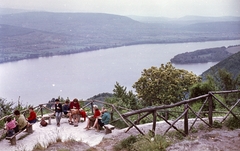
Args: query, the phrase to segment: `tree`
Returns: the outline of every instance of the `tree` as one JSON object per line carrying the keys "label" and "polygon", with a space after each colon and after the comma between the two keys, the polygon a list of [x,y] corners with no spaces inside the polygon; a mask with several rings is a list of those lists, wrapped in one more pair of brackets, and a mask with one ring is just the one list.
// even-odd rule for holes
{"label": "tree", "polygon": [[[214,74],[213,77],[214,80],[218,90],[224,91],[225,90],[235,90],[240,88],[240,73],[239,75],[234,77],[231,73],[227,72],[225,69],[221,69],[219,70],[218,70],[217,74]],[[227,94],[223,95],[224,99],[225,100],[227,105],[232,105],[236,102],[236,98],[238,98],[240,97],[240,93],[236,93],[238,94]]]}
{"label": "tree", "polygon": [[7,100],[2,98],[0,98],[0,118],[6,115],[8,115],[12,113],[14,109],[13,104],[14,106],[14,102],[7,102]]}
{"label": "tree", "polygon": [[114,93],[113,92],[113,96],[112,98],[108,98],[106,101],[109,103],[114,104],[118,106],[127,107],[125,108],[133,109],[133,110],[138,108],[138,102],[136,97],[133,93],[132,91],[128,91],[127,93],[126,87],[122,86],[117,82],[116,81],[115,87],[113,91]]}
{"label": "tree", "polygon": [[217,80],[216,84],[218,85],[219,89],[224,90],[229,90],[238,89],[240,86],[240,73],[235,79],[232,74],[228,72],[224,69],[220,69],[218,72],[218,75],[215,77]]}
{"label": "tree", "polygon": [[191,72],[189,72],[185,70],[180,69],[176,69],[169,61],[166,65],[162,64],[161,63],[161,67],[157,68],[158,67],[152,67],[148,69],[144,69],[140,78],[133,86],[136,90],[138,97],[142,99],[144,102],[146,106],[158,105],[175,103],[180,101],[186,98],[189,91],[189,87],[195,83],[199,82],[201,78],[197,76]]}
{"label": "tree", "polygon": [[[208,76],[207,79],[207,81],[201,82],[195,84],[191,87],[190,88],[190,98],[192,98],[207,94],[210,92],[208,91],[214,91],[216,90],[216,86],[214,80],[211,76]],[[207,102],[203,108],[203,111],[208,111],[209,106]],[[200,105],[201,107],[204,102],[206,98],[201,98],[201,103]],[[216,106],[216,102],[213,102],[213,108],[214,110]],[[192,103],[195,104],[199,104],[199,101],[194,102],[196,103]]]}

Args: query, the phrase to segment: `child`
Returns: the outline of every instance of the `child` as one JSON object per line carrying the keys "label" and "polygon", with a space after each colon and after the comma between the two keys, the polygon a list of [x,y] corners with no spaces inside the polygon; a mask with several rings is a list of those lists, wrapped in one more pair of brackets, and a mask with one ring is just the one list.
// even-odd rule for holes
{"label": "child", "polygon": [[34,107],[30,107],[29,110],[29,117],[27,119],[28,122],[31,123],[36,123],[37,119],[37,117],[36,113],[33,108]]}
{"label": "child", "polygon": [[86,120],[86,116],[87,116],[85,111],[81,108],[80,107],[80,111],[79,109],[81,117],[84,118],[84,123]]}
{"label": "child", "polygon": [[7,116],[7,121],[6,126],[7,132],[6,136],[9,137],[13,136],[13,135],[19,131],[18,128],[17,124],[16,126],[16,121],[9,116],[8,118]]}

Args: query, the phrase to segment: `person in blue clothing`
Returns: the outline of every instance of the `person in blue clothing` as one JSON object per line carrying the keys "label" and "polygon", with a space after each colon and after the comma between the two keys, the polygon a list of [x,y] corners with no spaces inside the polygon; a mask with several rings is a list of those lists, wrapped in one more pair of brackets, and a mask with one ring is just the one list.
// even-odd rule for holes
{"label": "person in blue clothing", "polygon": [[111,117],[109,111],[108,113],[107,109],[104,109],[101,117],[98,118],[97,131],[99,132],[100,131],[99,128],[104,126],[105,125],[109,124],[110,120]]}
{"label": "person in blue clothing", "polygon": [[68,114],[70,111],[70,107],[69,100],[66,100],[64,105],[63,106],[63,112],[65,116],[70,116]]}

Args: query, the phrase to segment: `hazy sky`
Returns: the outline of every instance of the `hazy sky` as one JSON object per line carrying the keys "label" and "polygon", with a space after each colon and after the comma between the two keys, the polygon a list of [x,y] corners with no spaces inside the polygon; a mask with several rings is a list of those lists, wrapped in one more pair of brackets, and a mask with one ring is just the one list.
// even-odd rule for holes
{"label": "hazy sky", "polygon": [[75,12],[97,12],[114,14],[125,15],[152,16],[157,17],[182,17],[186,15],[212,16],[240,16],[240,0],[0,0],[0,8],[16,8],[34,10],[52,11]]}

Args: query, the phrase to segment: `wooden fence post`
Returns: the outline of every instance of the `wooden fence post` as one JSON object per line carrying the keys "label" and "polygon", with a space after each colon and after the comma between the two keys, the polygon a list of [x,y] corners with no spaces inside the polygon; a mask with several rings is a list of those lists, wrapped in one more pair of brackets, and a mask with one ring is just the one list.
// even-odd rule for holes
{"label": "wooden fence post", "polygon": [[155,136],[156,125],[157,113],[157,111],[155,109],[152,114],[153,114],[153,123],[152,130],[154,133]]}
{"label": "wooden fence post", "polygon": [[40,104],[39,106],[40,106],[41,117],[43,117],[43,110],[42,106],[44,105]]}
{"label": "wooden fence post", "polygon": [[113,106],[111,106],[111,121],[113,121],[113,110],[114,112]]}
{"label": "wooden fence post", "polygon": [[165,112],[165,119],[168,120],[169,118],[169,111],[167,109]]}
{"label": "wooden fence post", "polygon": [[91,106],[92,114],[94,114],[93,107],[93,102],[91,102]]}
{"label": "wooden fence post", "polygon": [[184,131],[187,136],[189,132],[188,129],[188,104],[184,104],[184,111],[187,110],[184,116]]}
{"label": "wooden fence post", "polygon": [[213,116],[212,118],[213,114],[212,116],[213,112],[213,104],[212,95],[210,92],[209,94],[208,100],[209,104],[209,110],[208,114],[209,124],[212,128],[213,122]]}

